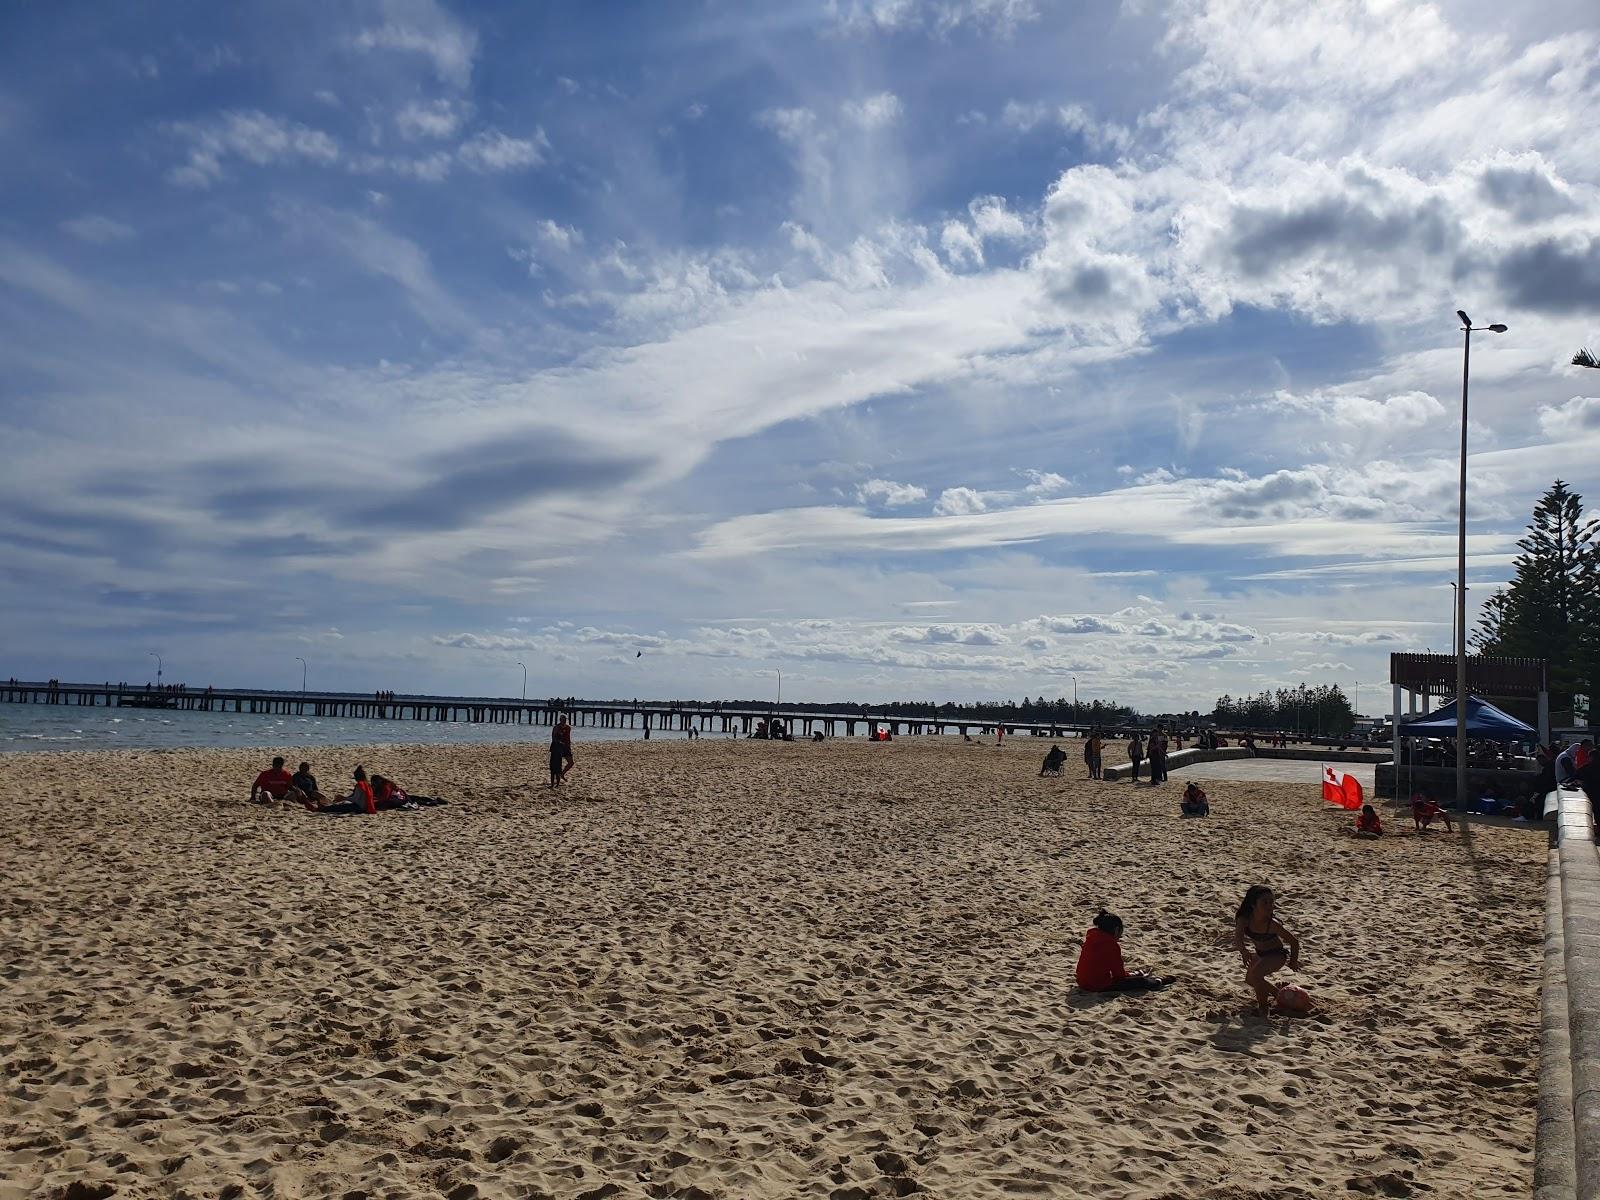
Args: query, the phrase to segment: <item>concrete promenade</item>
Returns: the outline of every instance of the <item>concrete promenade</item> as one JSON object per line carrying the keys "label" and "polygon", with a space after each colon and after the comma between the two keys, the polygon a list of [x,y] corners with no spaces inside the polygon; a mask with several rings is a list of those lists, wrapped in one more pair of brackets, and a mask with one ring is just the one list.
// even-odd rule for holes
{"label": "concrete promenade", "polygon": [[1553,845],[1549,855],[1545,932],[1546,950],[1541,1006],[1540,1094],[1538,1103],[1534,1187],[1536,1200],[1600,1200],[1600,858],[1590,804],[1582,791],[1562,790],[1550,794],[1545,807],[1557,817]]}

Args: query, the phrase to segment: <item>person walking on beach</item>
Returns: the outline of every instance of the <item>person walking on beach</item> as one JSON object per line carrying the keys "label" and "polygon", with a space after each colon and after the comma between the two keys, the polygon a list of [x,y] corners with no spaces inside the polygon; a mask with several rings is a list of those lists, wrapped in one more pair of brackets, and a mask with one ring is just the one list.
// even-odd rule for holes
{"label": "person walking on beach", "polygon": [[1097,780],[1102,779],[1103,739],[1098,730],[1093,730],[1089,739],[1090,777]]}
{"label": "person walking on beach", "polygon": [[549,752],[550,786],[555,787],[563,782],[566,774],[573,768],[574,760],[571,738],[571,726],[564,714],[553,729]]}
{"label": "person walking on beach", "polygon": [[1137,729],[1130,737],[1128,743],[1128,753],[1131,766],[1131,779],[1135,784],[1139,781],[1141,765],[1145,754],[1144,746]]}
{"label": "person walking on beach", "polygon": [[1271,889],[1262,885],[1253,885],[1248,889],[1236,914],[1233,942],[1241,956],[1246,970],[1246,981],[1254,990],[1260,1014],[1264,1016],[1270,1012],[1271,991],[1265,977],[1287,966],[1291,971],[1299,968],[1300,940],[1276,919],[1274,911],[1275,898]]}

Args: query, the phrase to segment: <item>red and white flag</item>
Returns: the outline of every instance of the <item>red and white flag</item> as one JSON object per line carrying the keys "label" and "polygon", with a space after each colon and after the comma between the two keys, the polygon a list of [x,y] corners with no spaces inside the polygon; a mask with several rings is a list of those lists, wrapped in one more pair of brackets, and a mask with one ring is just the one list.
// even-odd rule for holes
{"label": "red and white flag", "polygon": [[1323,768],[1322,785],[1322,793],[1324,801],[1351,810],[1359,810],[1364,805],[1364,796],[1362,787],[1358,779],[1347,773],[1325,764]]}

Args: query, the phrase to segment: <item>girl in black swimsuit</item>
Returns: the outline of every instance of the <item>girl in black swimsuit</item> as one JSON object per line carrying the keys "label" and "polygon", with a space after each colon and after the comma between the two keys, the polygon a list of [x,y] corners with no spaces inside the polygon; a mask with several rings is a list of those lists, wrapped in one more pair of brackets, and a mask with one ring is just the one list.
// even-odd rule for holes
{"label": "girl in black swimsuit", "polygon": [[1299,938],[1274,918],[1274,897],[1270,888],[1256,884],[1248,889],[1236,915],[1234,943],[1242,958],[1246,969],[1246,981],[1254,989],[1260,1013],[1266,1016],[1270,1009],[1270,991],[1265,977],[1287,966],[1292,970],[1299,966],[1300,947]]}

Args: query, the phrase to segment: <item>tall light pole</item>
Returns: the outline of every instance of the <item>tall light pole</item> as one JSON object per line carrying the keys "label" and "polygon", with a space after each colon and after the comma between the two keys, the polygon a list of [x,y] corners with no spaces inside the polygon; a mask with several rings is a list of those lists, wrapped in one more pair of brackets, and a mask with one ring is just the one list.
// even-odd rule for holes
{"label": "tall light pole", "polygon": [[1073,687],[1073,711],[1074,715],[1073,720],[1075,726],[1080,724],[1077,685],[1076,675],[1071,676]]}
{"label": "tall light pole", "polygon": [[156,657],[158,662],[157,689],[159,691],[161,686],[163,663],[162,657],[158,652],[147,652],[149,656]]}
{"label": "tall light pole", "polygon": [[1507,332],[1507,325],[1499,323],[1479,327],[1473,325],[1469,316],[1462,310],[1457,310],[1464,337],[1459,474],[1458,537],[1458,578],[1455,599],[1455,630],[1457,731],[1456,762],[1456,783],[1457,803],[1464,806],[1467,801],[1467,764],[1468,760],[1467,723],[1466,594],[1466,510],[1468,403],[1470,356],[1470,336],[1473,331]]}
{"label": "tall light pole", "polygon": [[781,668],[775,668],[777,679],[777,690],[776,707],[781,709],[781,701],[782,675]]}
{"label": "tall light pole", "polygon": [[519,661],[515,664],[522,668],[523,673],[522,692],[522,698],[525,702],[526,697],[527,669],[525,665]]}
{"label": "tall light pole", "polygon": [[295,656],[296,660],[302,662],[302,698],[304,698],[306,692],[307,670],[307,664],[305,659],[301,656]]}

